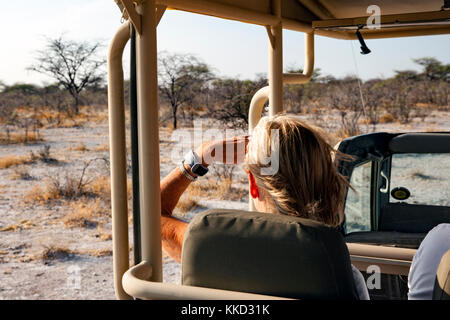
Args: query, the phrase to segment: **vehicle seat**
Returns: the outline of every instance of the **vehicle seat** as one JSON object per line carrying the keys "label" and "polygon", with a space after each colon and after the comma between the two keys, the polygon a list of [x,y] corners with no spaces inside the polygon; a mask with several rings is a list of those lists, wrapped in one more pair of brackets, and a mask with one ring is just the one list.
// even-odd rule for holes
{"label": "vehicle seat", "polygon": [[448,250],[443,256],[437,270],[437,273],[433,293],[433,300],[450,300],[450,250]]}
{"label": "vehicle seat", "polygon": [[186,232],[182,252],[182,284],[187,285],[302,299],[359,299],[353,279],[348,249],[341,234],[338,230],[311,220],[281,215],[233,210],[209,210],[196,216],[190,223]]}

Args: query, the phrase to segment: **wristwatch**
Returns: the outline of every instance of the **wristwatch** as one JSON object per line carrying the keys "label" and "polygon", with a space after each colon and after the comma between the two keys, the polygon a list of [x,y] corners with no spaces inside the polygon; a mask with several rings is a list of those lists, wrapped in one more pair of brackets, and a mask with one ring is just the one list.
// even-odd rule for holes
{"label": "wristwatch", "polygon": [[182,161],[182,165],[184,168],[183,164],[185,163],[188,164],[191,169],[192,173],[193,173],[198,176],[203,176],[208,172],[208,168],[202,165],[202,163],[196,153],[192,150],[190,150],[185,156],[183,160]]}

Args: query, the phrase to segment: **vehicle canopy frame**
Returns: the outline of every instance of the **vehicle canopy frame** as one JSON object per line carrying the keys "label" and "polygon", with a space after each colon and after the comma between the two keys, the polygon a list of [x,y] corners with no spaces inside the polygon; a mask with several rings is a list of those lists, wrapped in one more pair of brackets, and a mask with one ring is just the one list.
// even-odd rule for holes
{"label": "vehicle canopy frame", "polygon": [[[249,131],[253,128],[260,119],[263,106],[269,100],[269,114],[273,115],[282,111],[283,83],[306,83],[311,79],[314,67],[314,35],[347,40],[357,39],[357,29],[365,39],[371,39],[446,34],[450,34],[450,12],[442,0],[415,1],[403,0],[391,1],[385,0],[376,2],[383,12],[374,12],[379,17],[374,26],[367,23],[371,17],[368,10],[372,0],[133,0],[115,0],[125,21],[119,28],[111,42],[108,54],[108,86],[113,234],[114,284],[117,299],[141,298],[178,299],[206,298],[211,299],[256,299],[277,298],[258,295],[203,288],[188,287],[162,283],[161,227],[160,222],[160,186],[157,58],[157,26],[166,9],[173,9],[264,26],[267,30],[269,54],[268,79],[269,85],[259,90],[252,99],[249,114]],[[140,247],[140,263],[129,269],[128,213],[127,201],[125,129],[122,59],[122,54],[133,28],[135,32],[136,60],[137,127],[138,155],[139,187]],[[304,72],[299,74],[283,74],[283,56],[282,39],[283,29],[305,33],[305,63]],[[390,251],[389,258],[410,261],[414,252],[404,249],[396,248]],[[364,245],[352,244],[355,251]]]}

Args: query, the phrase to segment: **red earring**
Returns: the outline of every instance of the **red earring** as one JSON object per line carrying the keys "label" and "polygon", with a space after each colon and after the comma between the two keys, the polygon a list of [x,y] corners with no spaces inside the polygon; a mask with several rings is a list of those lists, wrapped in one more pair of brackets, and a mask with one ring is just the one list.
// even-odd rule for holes
{"label": "red earring", "polygon": [[250,193],[253,199],[254,197],[254,199],[258,198],[259,194],[257,189],[255,188],[250,188]]}

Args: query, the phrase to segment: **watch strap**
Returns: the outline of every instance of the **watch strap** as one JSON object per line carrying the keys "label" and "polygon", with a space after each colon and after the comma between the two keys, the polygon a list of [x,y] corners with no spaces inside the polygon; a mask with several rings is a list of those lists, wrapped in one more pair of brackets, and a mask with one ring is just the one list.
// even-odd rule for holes
{"label": "watch strap", "polygon": [[189,173],[184,166],[185,159],[184,161],[183,159],[179,167],[179,168],[184,176],[190,180],[191,181],[195,181],[199,178],[198,177],[194,177],[190,174]]}
{"label": "watch strap", "polygon": [[200,162],[199,158],[193,150],[190,150],[185,156],[184,160],[190,167],[192,172],[195,174],[199,176],[203,176],[204,175],[208,172],[208,168],[202,165],[201,160]]}

